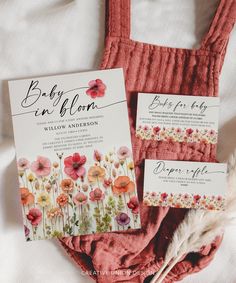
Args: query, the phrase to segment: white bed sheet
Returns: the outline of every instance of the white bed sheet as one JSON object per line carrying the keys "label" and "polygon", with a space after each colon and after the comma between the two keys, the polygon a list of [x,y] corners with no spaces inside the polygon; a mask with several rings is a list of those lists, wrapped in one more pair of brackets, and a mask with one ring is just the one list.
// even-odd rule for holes
{"label": "white bed sheet", "polygon": [[[21,213],[17,188],[17,178],[15,162],[15,155],[7,86],[7,80],[11,79],[79,71],[97,68],[102,54],[104,34],[104,0],[39,0],[0,0],[0,142],[0,283],[84,283],[93,282],[77,268],[55,241],[42,241],[26,243],[23,235]],[[132,38],[146,42],[174,47],[182,47],[191,48],[198,45],[212,18],[217,0],[132,0]],[[236,28],[232,33],[220,81],[221,110],[220,121],[220,133],[218,153],[218,157],[221,161],[226,159],[236,146],[236,55]],[[182,281],[186,283],[236,283],[236,227],[230,227],[226,231],[223,243],[213,262],[205,270]]]}

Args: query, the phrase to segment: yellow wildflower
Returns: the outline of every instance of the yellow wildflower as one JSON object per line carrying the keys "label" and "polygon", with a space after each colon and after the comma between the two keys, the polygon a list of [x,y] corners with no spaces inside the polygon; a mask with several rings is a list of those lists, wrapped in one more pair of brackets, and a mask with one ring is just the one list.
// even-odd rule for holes
{"label": "yellow wildflower", "polygon": [[42,207],[45,207],[50,205],[51,201],[50,202],[50,197],[48,193],[44,193],[44,192],[40,194],[39,195],[37,199],[38,204]]}

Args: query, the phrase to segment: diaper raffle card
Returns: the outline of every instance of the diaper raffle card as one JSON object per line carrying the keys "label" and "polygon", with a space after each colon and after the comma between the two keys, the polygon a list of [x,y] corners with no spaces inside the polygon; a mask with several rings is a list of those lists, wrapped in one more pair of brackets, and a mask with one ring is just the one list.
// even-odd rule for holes
{"label": "diaper raffle card", "polygon": [[27,240],[45,239],[66,236],[125,230],[132,228],[140,228],[139,207],[137,195],[128,118],[125,89],[122,69],[107,70],[20,80],[9,81],[9,87],[19,178],[19,187],[23,216],[25,235]]}
{"label": "diaper raffle card", "polygon": [[144,189],[144,204],[150,206],[166,206],[178,208],[190,208],[216,210],[223,210],[225,206],[225,195],[227,186],[226,183],[226,174],[227,168],[226,164],[217,163],[189,162],[158,160],[145,160]]}
{"label": "diaper raffle card", "polygon": [[217,142],[218,127],[219,97],[202,97],[179,95],[149,94],[138,93],[138,101],[136,129],[136,136],[142,139],[164,141],[187,142],[200,142],[214,144]]}

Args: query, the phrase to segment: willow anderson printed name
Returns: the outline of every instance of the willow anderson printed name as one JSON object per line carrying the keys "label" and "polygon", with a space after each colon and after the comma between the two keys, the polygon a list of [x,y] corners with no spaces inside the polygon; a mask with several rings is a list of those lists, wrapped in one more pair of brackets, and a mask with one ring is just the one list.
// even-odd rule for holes
{"label": "willow anderson printed name", "polygon": [[77,123],[66,125],[62,125],[54,126],[44,127],[44,130],[47,131],[61,130],[66,129],[78,128],[92,126],[97,126],[99,123],[96,121],[92,121],[90,122]]}

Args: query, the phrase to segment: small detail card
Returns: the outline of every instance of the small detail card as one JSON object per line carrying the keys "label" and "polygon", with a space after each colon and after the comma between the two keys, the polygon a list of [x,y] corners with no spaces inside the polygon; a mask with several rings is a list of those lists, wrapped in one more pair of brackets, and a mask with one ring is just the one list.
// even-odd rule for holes
{"label": "small detail card", "polygon": [[145,160],[144,187],[144,204],[150,206],[166,206],[178,208],[189,208],[215,210],[223,210],[225,205],[225,196],[227,187],[226,178],[227,167],[226,164],[220,163],[187,162],[179,161],[152,160]]}
{"label": "small detail card", "polygon": [[19,178],[19,188],[22,206],[25,234],[27,241],[47,238],[126,230],[132,228],[140,228],[139,207],[134,170],[125,89],[122,69],[109,70],[18,80],[9,82],[9,87]]}
{"label": "small detail card", "polygon": [[138,97],[138,101],[136,125],[136,136],[142,139],[163,141],[186,142],[192,142],[216,144],[217,140],[218,130],[219,97],[202,97],[179,95],[152,94],[150,93],[139,93]]}

